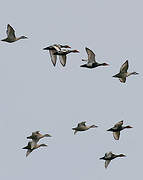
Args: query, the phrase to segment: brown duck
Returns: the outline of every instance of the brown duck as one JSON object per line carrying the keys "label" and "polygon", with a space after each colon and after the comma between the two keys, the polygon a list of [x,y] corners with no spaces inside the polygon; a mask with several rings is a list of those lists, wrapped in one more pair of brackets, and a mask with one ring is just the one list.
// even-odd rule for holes
{"label": "brown duck", "polygon": [[94,128],[99,127],[94,125],[88,126],[86,124],[85,125],[86,121],[82,121],[84,122],[78,123],[77,127],[71,129],[74,130],[74,134],[75,134],[79,131],[85,131],[91,128]]}
{"label": "brown duck", "polygon": [[120,131],[122,131],[124,129],[128,128],[132,128],[132,127],[128,125],[129,126],[123,126],[123,121],[124,120],[120,121],[117,123],[111,128],[106,131],[109,131],[113,132],[113,136],[115,140],[119,140],[120,136]]}
{"label": "brown duck", "polygon": [[28,38],[24,36],[16,37],[15,35],[15,31],[8,23],[7,28],[7,32],[6,30],[7,36],[7,38],[0,40],[3,41],[10,43],[17,41],[21,39],[26,39]]}
{"label": "brown duck", "polygon": [[111,161],[112,160],[118,157],[126,157],[124,156],[126,155],[122,154],[117,155],[112,153],[113,152],[107,152],[109,153],[105,153],[105,156],[100,158],[100,160],[105,160],[105,167],[106,169]]}
{"label": "brown duck", "polygon": [[82,61],[87,61],[87,64],[84,64],[79,67],[91,68],[90,69],[100,66],[107,66],[110,64],[104,63],[98,63],[95,59],[95,55],[93,51],[86,47],[85,46],[86,53],[87,51],[88,59],[86,60],[82,59]]}

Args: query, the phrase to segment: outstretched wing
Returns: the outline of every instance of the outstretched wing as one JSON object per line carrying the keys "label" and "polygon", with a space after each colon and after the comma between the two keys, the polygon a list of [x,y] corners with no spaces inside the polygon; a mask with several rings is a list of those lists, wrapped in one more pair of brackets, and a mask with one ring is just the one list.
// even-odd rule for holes
{"label": "outstretched wing", "polygon": [[124,120],[120,121],[117,123],[116,123],[114,127],[119,127],[123,125],[123,121]]}
{"label": "outstretched wing", "polygon": [[55,44],[54,43],[53,48],[55,48],[56,51],[61,51],[61,45],[57,44]]}
{"label": "outstretched wing", "polygon": [[64,67],[66,64],[66,55],[59,55],[60,62]]}
{"label": "outstretched wing", "polygon": [[30,153],[34,150],[28,149],[26,153],[26,158]]}
{"label": "outstretched wing", "polygon": [[121,66],[120,71],[120,72],[125,73],[127,72],[129,66],[128,61],[128,60]]}
{"label": "outstretched wing", "polygon": [[53,50],[49,50],[50,55],[51,59],[52,62],[54,66],[56,65],[57,57],[58,56],[53,53],[57,52],[55,49]]}
{"label": "outstretched wing", "polygon": [[79,131],[75,130],[74,133],[74,135]]}
{"label": "outstretched wing", "polygon": [[105,158],[111,158],[112,156],[112,151],[105,153]]}
{"label": "outstretched wing", "polygon": [[106,160],[105,163],[105,168],[107,168],[111,160]]}
{"label": "outstretched wing", "polygon": [[113,136],[115,140],[119,140],[120,136],[120,131],[115,131],[117,132],[113,132]]}
{"label": "outstretched wing", "polygon": [[95,55],[93,51],[86,47],[87,48],[85,48],[88,55],[88,63],[95,63],[96,62],[95,59]]}
{"label": "outstretched wing", "polygon": [[8,38],[13,39],[17,38],[15,36],[15,31],[8,23],[7,27],[7,31],[6,31]]}
{"label": "outstretched wing", "polygon": [[85,126],[86,126],[85,122],[86,124],[86,121],[82,121],[84,122],[78,123],[78,127]]}

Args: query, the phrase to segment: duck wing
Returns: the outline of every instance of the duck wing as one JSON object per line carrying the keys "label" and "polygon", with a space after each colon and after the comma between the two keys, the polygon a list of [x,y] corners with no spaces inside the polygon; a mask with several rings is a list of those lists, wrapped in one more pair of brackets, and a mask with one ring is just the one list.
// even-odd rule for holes
{"label": "duck wing", "polygon": [[128,60],[121,66],[120,71],[122,73],[127,73],[128,67],[129,67]]}
{"label": "duck wing", "polygon": [[112,151],[105,153],[105,158],[111,158],[112,156]]}
{"label": "duck wing", "polygon": [[8,38],[13,39],[17,38],[16,37],[15,35],[15,31],[8,23],[7,27],[7,31],[6,31]]}
{"label": "duck wing", "polygon": [[95,63],[96,62],[95,59],[95,55],[93,51],[86,47],[87,48],[85,48],[88,55],[88,63]]}
{"label": "duck wing", "polygon": [[54,44],[53,47],[56,51],[61,51],[61,45],[57,44]]}
{"label": "duck wing", "polygon": [[31,142],[31,148],[29,149],[34,149],[36,145],[39,140],[38,137],[37,139],[33,139]]}
{"label": "duck wing", "polygon": [[123,121],[124,120],[120,121],[117,123],[116,123],[114,127],[119,127],[123,125]]}
{"label": "duck wing", "polygon": [[50,55],[51,59],[52,62],[55,67],[57,60],[57,55],[53,54],[57,52],[57,50],[55,49],[51,50],[49,50]]}
{"label": "duck wing", "polygon": [[32,149],[28,149],[26,153],[26,157],[34,150]]}
{"label": "duck wing", "polygon": [[111,160],[105,160],[105,168],[107,168]]}
{"label": "duck wing", "polygon": [[117,132],[113,132],[113,136],[115,140],[119,140],[120,136],[120,131],[115,131]]}
{"label": "duck wing", "polygon": [[113,128],[116,129],[120,128],[123,124],[123,121],[120,121],[116,123]]}
{"label": "duck wing", "polygon": [[59,55],[60,62],[63,66],[63,68],[66,64],[66,55]]}
{"label": "duck wing", "polygon": [[87,122],[84,121],[80,123],[78,123],[78,127],[85,126],[87,125],[85,123]]}

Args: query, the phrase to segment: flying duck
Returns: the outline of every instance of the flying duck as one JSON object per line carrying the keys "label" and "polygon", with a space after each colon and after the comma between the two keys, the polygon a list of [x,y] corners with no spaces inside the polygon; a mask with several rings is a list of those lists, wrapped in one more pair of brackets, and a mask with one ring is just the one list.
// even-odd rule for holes
{"label": "flying duck", "polygon": [[66,58],[67,54],[72,53],[79,53],[79,51],[77,50],[70,50],[62,49],[64,50],[57,51],[53,54],[55,55],[59,55],[59,57],[60,61],[64,68],[65,64],[66,66],[66,62],[67,56]]}
{"label": "flying duck", "polygon": [[8,23],[6,32],[7,34],[7,38],[0,40],[3,41],[10,43],[14,42],[21,39],[27,39],[27,37],[23,36],[21,36],[17,38],[15,35],[15,31]]}
{"label": "flying duck", "polygon": [[132,128],[132,127],[128,125],[129,126],[121,126],[123,125],[123,121],[124,120],[120,121],[117,123],[111,128],[106,131],[112,131],[113,132],[113,136],[115,140],[119,140],[120,136],[120,131],[122,131],[124,129],[128,128]]}
{"label": "flying duck", "polygon": [[100,158],[100,160],[105,160],[105,168],[107,168],[111,160],[112,160],[118,157],[126,157],[124,156],[126,155],[122,154],[117,155],[112,153],[113,152],[107,152],[109,153],[105,153],[105,156]]}
{"label": "flying duck", "polygon": [[92,68],[90,69],[100,66],[107,66],[110,64],[104,63],[100,63],[96,62],[95,55],[93,51],[86,47],[85,46],[86,53],[87,51],[88,59],[87,60],[83,59],[81,60],[83,61],[87,61],[87,64],[82,65],[79,67],[81,67]]}
{"label": "flying duck", "polygon": [[61,48],[71,48],[71,47],[67,45],[55,44],[50,46],[49,46],[43,49],[44,50],[49,50],[50,55],[51,59],[52,62],[55,67],[57,60],[57,55],[54,53],[61,51]]}
{"label": "flying duck", "polygon": [[[32,139],[32,141],[34,141],[31,146],[33,147],[35,144],[36,143],[42,138],[47,137],[53,137],[49,134],[45,134],[43,135],[39,132],[41,131],[34,131],[36,132],[32,132],[32,135],[27,137],[27,139]],[[35,143],[34,144],[34,142],[35,142]]]}
{"label": "flying duck", "polygon": [[[39,147],[44,147],[47,146],[46,144],[38,144],[36,143],[34,144],[34,146],[33,146],[33,142],[32,141],[28,142],[28,145],[22,148],[22,149],[27,149],[26,158],[33,150],[38,149]],[[33,147],[32,146],[33,146]]]}
{"label": "flying duck", "polygon": [[127,72],[129,65],[128,60],[121,66],[120,71],[119,73],[113,76],[113,77],[118,78],[119,78],[120,82],[125,83],[126,82],[126,78],[131,75],[136,75],[140,73],[134,72],[129,73]]}
{"label": "flying duck", "polygon": [[86,124],[85,125],[86,121],[82,121],[84,122],[78,123],[77,127],[71,129],[74,130],[74,134],[75,134],[79,131],[85,131],[91,128],[94,128],[99,127],[94,125],[88,126]]}

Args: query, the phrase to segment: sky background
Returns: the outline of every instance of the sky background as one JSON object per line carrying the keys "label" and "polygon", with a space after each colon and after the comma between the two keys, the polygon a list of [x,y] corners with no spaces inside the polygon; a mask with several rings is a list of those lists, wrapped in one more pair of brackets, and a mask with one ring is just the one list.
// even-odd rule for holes
{"label": "sky background", "polygon": [[[132,1],[128,0],[90,0],[86,1],[78,0],[70,0],[50,1],[44,0],[38,1],[32,0],[18,1],[20,0],[7,1],[1,0],[0,20],[0,36],[3,40],[6,36],[6,29],[8,22],[15,30],[17,36],[25,35],[29,38],[25,40],[20,40],[11,44],[4,42],[0,42],[0,117],[1,143],[0,178],[4,180],[12,179],[17,180],[33,179],[37,180],[40,178],[53,180],[57,179],[68,180],[76,179],[89,180],[101,179],[120,180],[121,178],[133,180],[142,177],[142,153],[143,145],[141,137],[142,128],[143,124],[142,119],[142,68],[143,26],[142,21],[143,13],[142,8],[143,4],[141,0]],[[48,52],[41,49],[55,43],[68,44],[74,49],[78,49],[80,53],[68,55],[66,67],[62,67],[58,60],[56,67],[52,65]],[[26,151],[22,149],[28,142],[26,138],[31,132],[37,130],[50,134],[54,137],[40,140],[40,143],[47,143],[49,147],[36,150],[30,154],[27,158],[25,157]],[[87,57],[85,47],[92,49],[95,53],[98,62],[105,62],[111,65],[108,67],[101,67],[93,69],[80,68],[80,65],[84,63],[80,60]],[[129,62],[129,72],[134,71],[139,72],[139,76],[132,76],[128,78],[125,84],[121,83],[118,79],[111,77],[118,72],[120,67],[128,58]],[[121,120],[124,120],[124,124],[133,126],[135,128],[122,131],[119,142],[114,140],[111,132],[105,131]],[[98,160],[108,151],[115,153],[124,153],[127,157],[113,160],[107,169],[104,168],[104,161]],[[94,124],[100,127],[83,132],[73,135],[72,127],[75,127],[80,121],[87,121],[88,126]]]}

